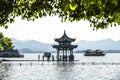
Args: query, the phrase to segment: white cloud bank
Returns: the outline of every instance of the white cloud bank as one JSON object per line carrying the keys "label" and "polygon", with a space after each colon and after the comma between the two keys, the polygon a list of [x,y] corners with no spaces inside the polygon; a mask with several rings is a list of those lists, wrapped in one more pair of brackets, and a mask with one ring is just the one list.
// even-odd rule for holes
{"label": "white cloud bank", "polygon": [[54,43],[54,38],[58,38],[62,36],[64,31],[65,29],[67,34],[67,35],[72,38],[76,38],[76,42],[82,40],[87,40],[92,41],[104,39],[108,39],[109,38],[115,40],[120,40],[120,26],[116,27],[114,27],[102,30],[100,29],[97,31],[93,31],[93,28],[89,27],[89,22],[85,21],[76,22],[70,23],[72,22],[66,22],[62,23],[58,17],[46,17],[44,18],[38,19],[33,22],[31,21],[21,20],[20,18],[16,18],[14,23],[13,24],[9,24],[9,26],[7,30],[3,29],[5,28],[0,28],[0,31],[3,32],[4,35],[11,38],[15,38],[21,40],[35,40],[46,43]]}

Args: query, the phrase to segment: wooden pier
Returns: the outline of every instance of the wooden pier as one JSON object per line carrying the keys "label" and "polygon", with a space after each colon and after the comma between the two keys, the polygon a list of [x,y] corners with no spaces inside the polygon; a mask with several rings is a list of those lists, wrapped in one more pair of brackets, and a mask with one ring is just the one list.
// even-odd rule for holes
{"label": "wooden pier", "polygon": [[[48,65],[52,65],[50,64],[54,65],[57,64],[58,65],[57,61],[58,62],[60,62],[59,65],[63,65],[63,63],[67,65],[67,64],[70,65],[68,64],[79,65],[120,65],[120,62],[79,62],[79,60],[69,61],[60,61],[56,60],[52,61],[54,60],[48,60],[50,61],[46,60],[42,61],[44,60],[5,60],[5,59],[1,62],[20,62],[21,65],[23,61],[24,62],[31,62],[31,64],[35,62],[40,62],[41,64]],[[45,62],[50,62],[48,63],[43,63]]]}
{"label": "wooden pier", "polygon": [[[60,60],[8,60],[8,59],[5,59],[1,61],[11,61],[12,62],[13,61],[19,62],[20,61],[21,62],[22,61],[30,62],[30,61],[43,61],[44,62],[44,61],[52,61],[53,62],[53,61],[60,61]],[[74,60],[74,61],[79,61],[79,60]],[[66,62],[65,60],[64,62]],[[70,62],[69,60],[68,62]],[[62,61],[62,60],[61,61]]]}

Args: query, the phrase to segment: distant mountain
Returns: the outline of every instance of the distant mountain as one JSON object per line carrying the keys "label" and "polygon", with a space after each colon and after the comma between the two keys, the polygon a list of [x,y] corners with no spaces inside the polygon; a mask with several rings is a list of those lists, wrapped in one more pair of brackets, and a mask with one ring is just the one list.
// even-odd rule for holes
{"label": "distant mountain", "polygon": [[[109,52],[112,51],[112,52],[116,51],[119,52],[120,48],[120,41],[116,41],[109,39],[104,39],[106,40],[92,41],[83,41],[85,40],[80,41],[77,43],[75,43],[79,45],[78,46],[74,51],[77,51],[89,49],[95,49],[93,50],[97,49],[106,50]],[[56,51],[56,50],[52,48],[52,44],[48,44],[40,42],[33,40],[22,40],[12,39],[13,43],[15,47],[15,48],[19,49],[20,52],[29,52],[27,53],[32,52],[47,52]]]}
{"label": "distant mountain", "polygon": [[82,41],[78,42],[78,48],[76,49],[80,50],[91,49],[96,49],[109,50],[120,50],[120,41],[115,41],[111,39],[104,39],[106,40],[92,41]]}
{"label": "distant mountain", "polygon": [[54,51],[54,49],[53,49],[51,44],[48,44],[40,42],[33,40],[20,40],[14,39],[12,38],[13,43],[15,47],[15,48],[19,49],[20,52],[45,52]]}

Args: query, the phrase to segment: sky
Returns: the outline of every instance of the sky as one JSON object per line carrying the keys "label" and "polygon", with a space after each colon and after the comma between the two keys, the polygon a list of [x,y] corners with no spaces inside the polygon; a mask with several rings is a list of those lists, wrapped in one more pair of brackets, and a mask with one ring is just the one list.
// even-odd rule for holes
{"label": "sky", "polygon": [[14,23],[10,24],[8,24],[8,29],[0,28],[0,31],[3,32],[3,33],[6,37],[13,38],[20,40],[34,40],[45,43],[55,43],[54,40],[55,38],[59,38],[63,35],[64,31],[65,30],[66,30],[66,34],[71,38],[75,38],[76,40],[76,42],[78,42],[82,40],[91,41],[96,41],[106,39],[112,39],[116,41],[120,40],[120,26],[114,27],[110,27],[106,29],[103,30],[101,29],[96,30],[98,31],[94,30],[94,32],[92,27],[90,27],[90,23],[86,21],[80,20],[82,21],[76,22],[72,22],[72,23],[68,21],[63,23],[62,24],[61,19],[60,19],[56,16],[52,17],[46,17],[38,19],[37,19],[34,21],[21,20],[21,18],[19,17],[16,18]]}

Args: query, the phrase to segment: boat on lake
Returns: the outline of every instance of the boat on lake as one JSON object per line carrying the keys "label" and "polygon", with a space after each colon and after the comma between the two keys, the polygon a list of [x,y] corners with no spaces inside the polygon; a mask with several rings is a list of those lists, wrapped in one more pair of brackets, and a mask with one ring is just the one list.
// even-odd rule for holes
{"label": "boat on lake", "polygon": [[99,49],[95,50],[88,49],[88,50],[83,51],[85,52],[84,56],[104,56],[106,55],[102,52],[105,52]]}

